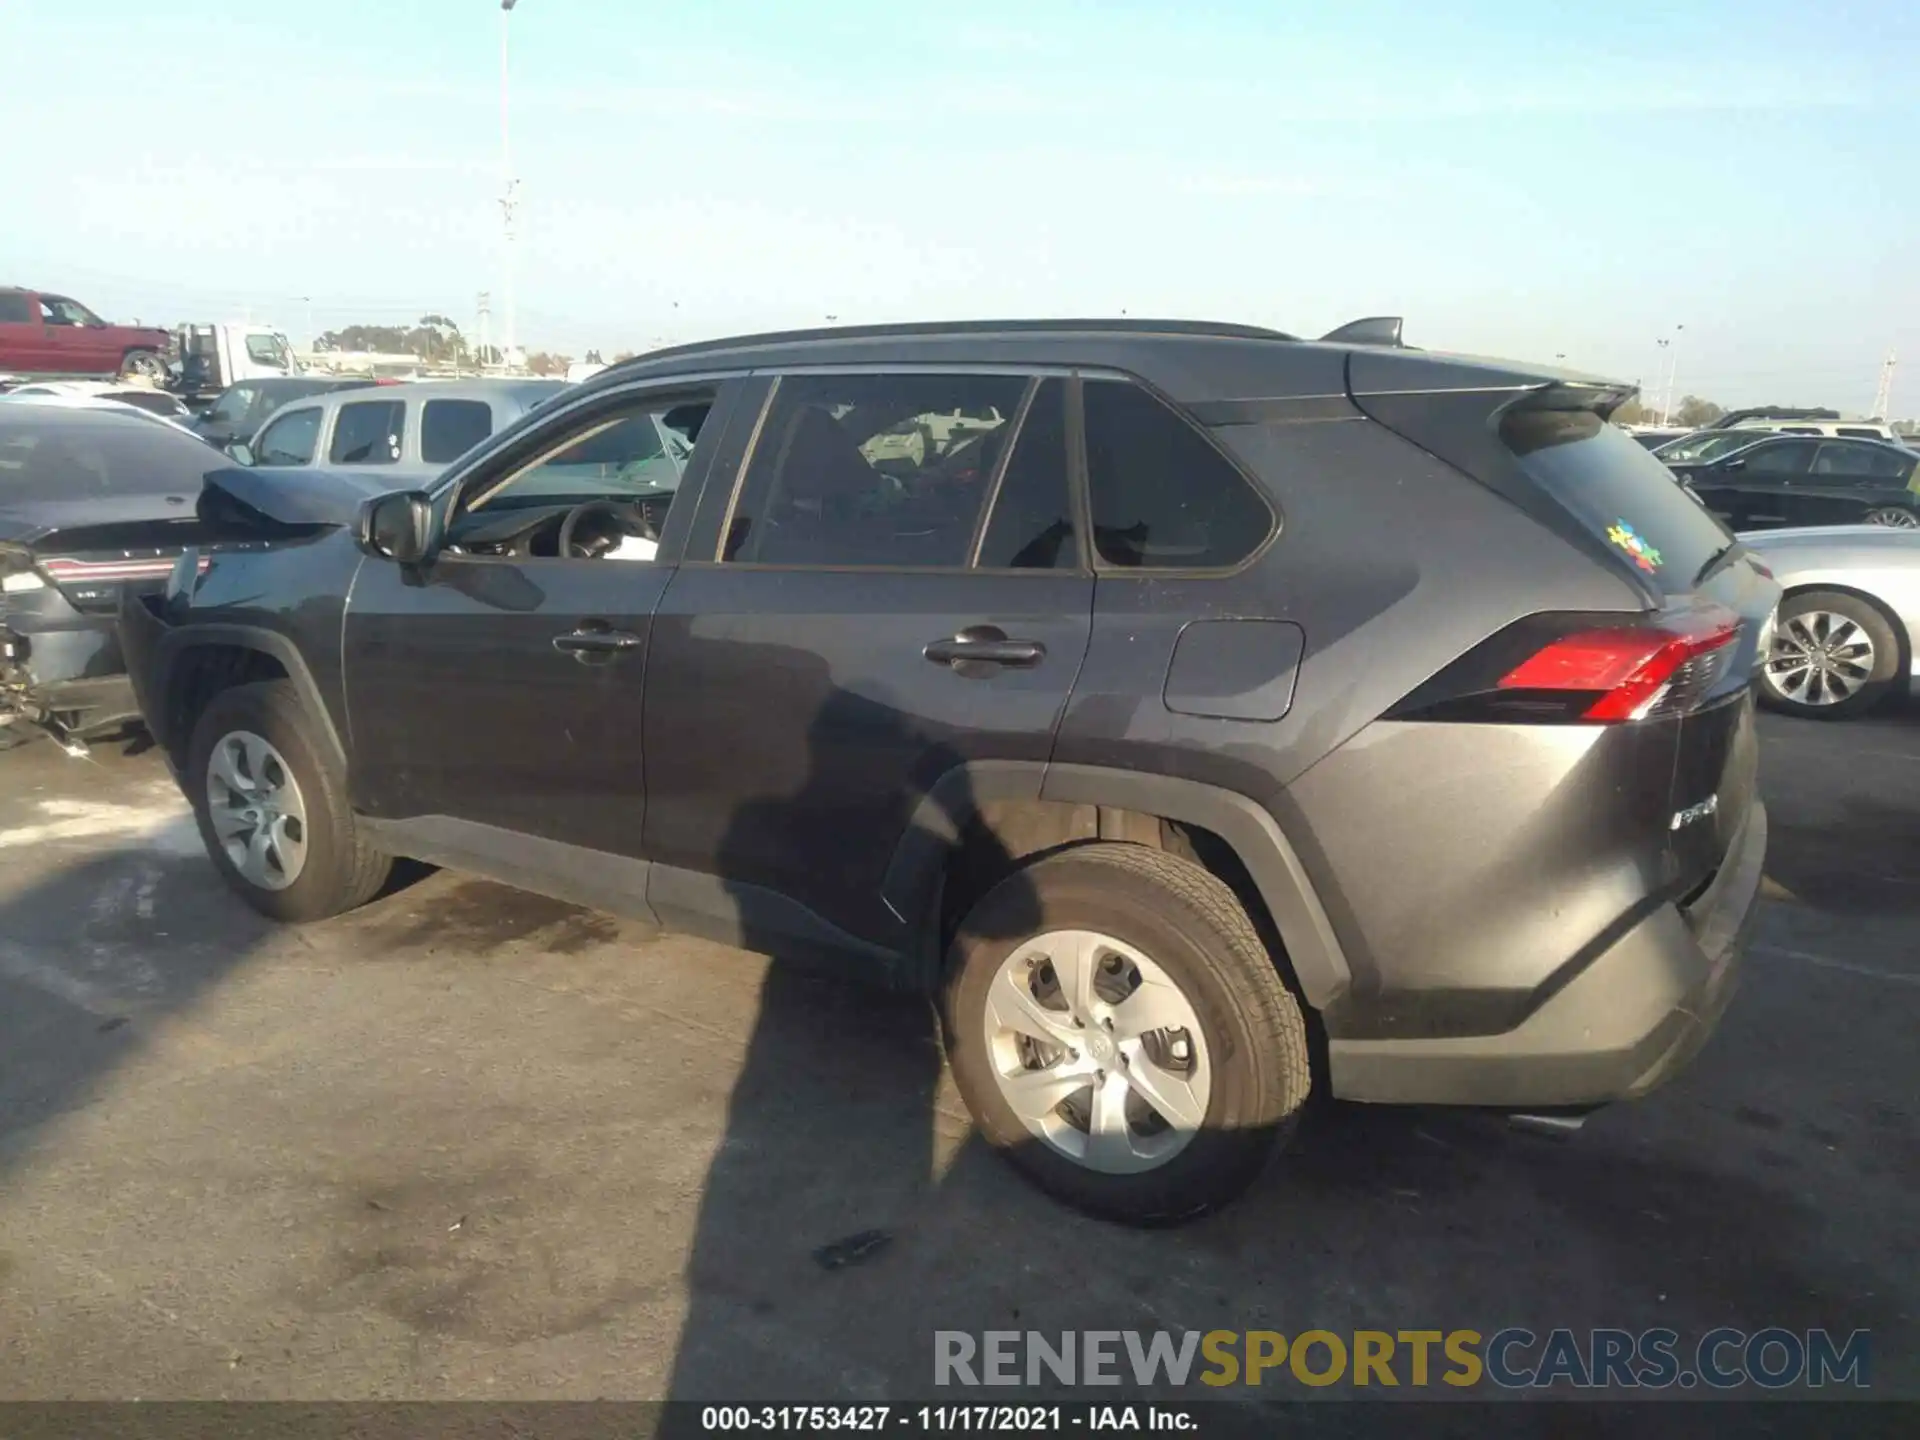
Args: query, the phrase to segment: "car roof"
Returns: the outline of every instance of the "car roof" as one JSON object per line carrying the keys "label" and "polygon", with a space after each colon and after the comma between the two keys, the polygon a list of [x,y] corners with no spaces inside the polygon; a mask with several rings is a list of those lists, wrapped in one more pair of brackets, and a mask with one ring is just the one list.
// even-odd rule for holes
{"label": "car roof", "polygon": [[1262,398],[1414,390],[1534,388],[1560,384],[1602,388],[1624,395],[1632,388],[1602,377],[1527,363],[1332,337],[1317,342],[1259,326],[1191,320],[1085,318],[947,321],[833,327],[727,337],[654,351],[608,367],[581,385],[592,393],[649,378],[668,380],[709,366],[721,370],[825,365],[978,364],[1103,366],[1142,376],[1178,400],[1235,402]]}
{"label": "car roof", "polygon": [[488,399],[504,395],[528,400],[545,397],[566,388],[568,382],[555,378],[527,377],[479,377],[463,379],[415,381],[374,386],[370,381],[366,387],[377,392],[371,399]]}

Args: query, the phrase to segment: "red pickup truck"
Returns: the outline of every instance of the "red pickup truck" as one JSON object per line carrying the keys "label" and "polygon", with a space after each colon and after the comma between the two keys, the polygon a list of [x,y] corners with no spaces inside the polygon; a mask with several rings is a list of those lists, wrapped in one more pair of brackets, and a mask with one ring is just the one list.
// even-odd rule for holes
{"label": "red pickup truck", "polygon": [[16,288],[0,288],[0,375],[39,378],[137,376],[157,384],[166,380],[169,336],[163,328],[111,325],[80,303],[61,295]]}

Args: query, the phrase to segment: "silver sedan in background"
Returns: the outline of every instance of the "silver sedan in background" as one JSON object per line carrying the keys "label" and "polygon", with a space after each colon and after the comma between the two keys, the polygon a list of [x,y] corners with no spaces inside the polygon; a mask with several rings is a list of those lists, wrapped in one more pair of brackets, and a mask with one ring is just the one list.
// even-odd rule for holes
{"label": "silver sedan in background", "polygon": [[1784,588],[1759,691],[1761,700],[1775,710],[1811,718],[1838,719],[1859,716],[1891,695],[1909,693],[1920,683],[1914,640],[1920,633],[1920,531],[1863,525],[1749,532],[1739,537],[1763,558]]}

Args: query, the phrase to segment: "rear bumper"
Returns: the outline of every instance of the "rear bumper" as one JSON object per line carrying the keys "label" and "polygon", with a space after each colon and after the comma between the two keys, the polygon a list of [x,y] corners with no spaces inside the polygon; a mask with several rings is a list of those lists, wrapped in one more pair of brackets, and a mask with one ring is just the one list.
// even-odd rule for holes
{"label": "rear bumper", "polygon": [[62,716],[70,729],[82,732],[122,724],[140,714],[122,660],[113,617],[78,613],[56,596],[36,592],[34,606],[12,605],[0,619],[0,715],[35,723]]}
{"label": "rear bumper", "polygon": [[1756,918],[1768,827],[1764,806],[1756,799],[1714,882],[1688,908],[1665,904],[1614,943],[1510,1031],[1494,1035],[1437,1038],[1329,1039],[1330,1077],[1335,1096],[1369,1102],[1500,1107],[1518,1109],[1590,1106],[1643,1094],[1672,1077],[1705,1045],[1735,989],[1739,957]]}

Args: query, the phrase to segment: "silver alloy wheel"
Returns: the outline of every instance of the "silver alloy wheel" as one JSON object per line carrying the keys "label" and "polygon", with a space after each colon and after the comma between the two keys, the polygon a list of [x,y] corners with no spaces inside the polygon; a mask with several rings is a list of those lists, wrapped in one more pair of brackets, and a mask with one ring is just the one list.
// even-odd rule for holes
{"label": "silver alloy wheel", "polygon": [[165,362],[154,352],[146,351],[128,356],[125,362],[123,373],[129,376],[137,376],[158,382],[164,380],[166,373]]}
{"label": "silver alloy wheel", "polygon": [[1081,1166],[1107,1174],[1137,1173],[1164,1165],[1188,1145],[1205,1121],[1211,1094],[1212,1069],[1206,1040],[1192,1004],[1164,969],[1132,946],[1096,931],[1045,932],[1022,943],[1002,962],[990,987],[984,1017],[988,1052],[1001,1096],[1033,1136]]}
{"label": "silver alloy wheel", "polygon": [[1778,622],[1765,670],[1766,682],[1783,699],[1806,706],[1827,706],[1841,703],[1859,692],[1872,676],[1876,658],[1874,643],[1867,631],[1850,617],[1827,611],[1809,611]]}
{"label": "silver alloy wheel", "polygon": [[232,866],[250,883],[266,890],[284,890],[296,881],[305,863],[308,839],[307,817],[303,796],[283,756],[266,739],[246,730],[226,733],[214,746],[208,761],[207,784],[210,820],[216,836]]}
{"label": "silver alloy wheel", "polygon": [[1896,528],[1913,528],[1920,527],[1920,518],[1912,511],[1896,506],[1876,509],[1869,512],[1864,516],[1865,523]]}

